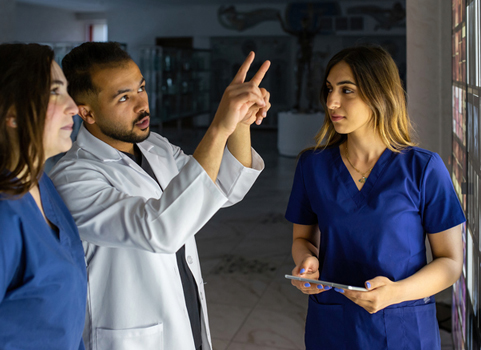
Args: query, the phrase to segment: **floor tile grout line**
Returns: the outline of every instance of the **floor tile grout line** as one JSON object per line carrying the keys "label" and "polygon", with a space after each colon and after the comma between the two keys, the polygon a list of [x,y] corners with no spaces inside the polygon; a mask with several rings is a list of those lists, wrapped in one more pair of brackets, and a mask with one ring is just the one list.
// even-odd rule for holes
{"label": "floor tile grout line", "polygon": [[[277,278],[275,277],[277,277],[274,273],[274,276],[261,295],[248,314],[244,319],[242,323],[239,327],[238,329],[232,337],[228,344],[226,348],[226,350],[228,350],[233,341],[242,328],[245,324],[247,320],[251,315],[262,299],[262,298],[267,292],[271,285],[275,282]],[[289,257],[290,256],[286,256],[282,262],[281,267],[284,263]],[[290,349],[282,348],[278,350],[292,350]],[[276,273],[277,271],[279,268],[277,268]]]}

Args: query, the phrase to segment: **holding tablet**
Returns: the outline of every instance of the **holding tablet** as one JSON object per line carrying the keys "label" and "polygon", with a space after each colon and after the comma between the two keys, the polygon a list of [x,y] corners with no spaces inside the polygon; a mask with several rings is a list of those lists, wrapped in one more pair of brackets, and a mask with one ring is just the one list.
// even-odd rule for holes
{"label": "holding tablet", "polygon": [[286,274],[284,278],[295,280],[307,282],[315,284],[321,284],[325,286],[329,286],[335,288],[341,289],[345,289],[357,291],[368,291],[366,288],[347,285],[330,282],[323,281],[304,278],[302,277],[294,276]]}

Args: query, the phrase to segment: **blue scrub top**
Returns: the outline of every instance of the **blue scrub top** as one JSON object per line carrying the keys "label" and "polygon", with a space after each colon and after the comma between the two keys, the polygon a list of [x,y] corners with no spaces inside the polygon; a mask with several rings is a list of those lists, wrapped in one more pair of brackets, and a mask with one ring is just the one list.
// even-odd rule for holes
{"label": "blue scrub top", "polygon": [[[321,235],[319,251],[320,279],[339,283],[361,286],[368,280],[378,276],[384,276],[394,281],[402,280],[412,275],[426,265],[425,233],[432,234],[446,230],[465,222],[465,217],[445,166],[438,154],[415,147],[396,153],[386,149],[377,162],[360,192],[343,162],[338,145],[321,151],[306,151],[300,157],[285,218],[294,223],[304,225],[319,224]],[[310,295],[306,325],[306,349],[334,348],[339,349],[440,349],[440,341],[435,309],[434,297],[392,305],[372,315],[339,293],[332,290],[316,295]]]}
{"label": "blue scrub top", "polygon": [[74,220],[48,177],[43,173],[39,186],[45,215],[59,230],[58,236],[46,222],[31,195],[27,194],[17,199],[6,199],[0,196],[0,348],[4,350],[36,350],[47,349],[70,350],[85,349],[81,338],[85,320],[87,280],[83,249]]}

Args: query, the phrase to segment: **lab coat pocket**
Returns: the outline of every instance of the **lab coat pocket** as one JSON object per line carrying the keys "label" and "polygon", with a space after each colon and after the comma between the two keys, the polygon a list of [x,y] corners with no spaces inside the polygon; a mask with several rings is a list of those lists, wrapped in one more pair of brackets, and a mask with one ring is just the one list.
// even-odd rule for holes
{"label": "lab coat pocket", "polygon": [[96,328],[96,337],[94,350],[134,350],[138,349],[147,350],[163,350],[163,324],[158,324],[153,326],[142,328],[136,328],[116,330],[101,328]]}
{"label": "lab coat pocket", "polygon": [[340,339],[345,339],[345,329],[343,326],[344,309],[342,305],[336,304],[320,304],[311,297],[309,300],[309,307],[306,321],[305,342],[306,350],[323,348],[324,349],[344,349],[342,345],[339,342]]}
{"label": "lab coat pocket", "polygon": [[422,350],[433,350],[440,349],[440,340],[439,329],[436,317],[436,310],[434,301],[424,304],[395,308],[388,308],[383,310],[386,331],[387,345],[387,350],[409,350],[413,349]]}

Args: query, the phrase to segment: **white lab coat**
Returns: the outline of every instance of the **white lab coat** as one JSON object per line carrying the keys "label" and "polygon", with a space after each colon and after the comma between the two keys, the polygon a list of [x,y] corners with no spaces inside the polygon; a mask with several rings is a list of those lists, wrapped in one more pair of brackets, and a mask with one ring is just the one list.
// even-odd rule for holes
{"label": "white lab coat", "polygon": [[50,176],[77,223],[85,252],[88,276],[88,297],[84,341],[87,350],[193,350],[194,343],[175,253],[185,243],[186,259],[197,284],[202,310],[202,332],[203,350],[212,350],[203,280],[194,236],[220,208],[240,201],[251,187],[265,164],[253,149],[253,168],[243,167],[226,148],[216,185],[209,177],[197,161],[159,135],[152,132],[148,139],[138,145],[151,166],[164,191],[158,185],[142,168],[128,157],[95,137],[82,126],[77,139],[72,148],[54,167]]}

